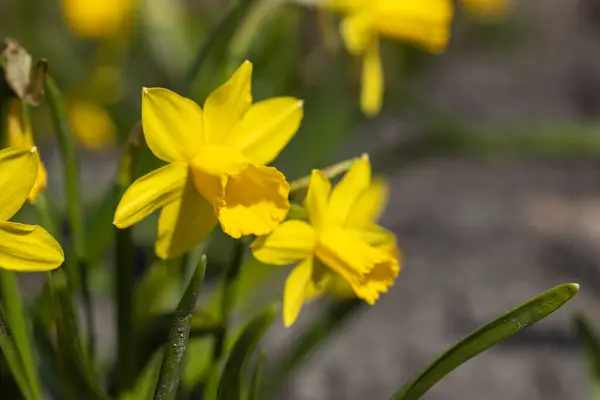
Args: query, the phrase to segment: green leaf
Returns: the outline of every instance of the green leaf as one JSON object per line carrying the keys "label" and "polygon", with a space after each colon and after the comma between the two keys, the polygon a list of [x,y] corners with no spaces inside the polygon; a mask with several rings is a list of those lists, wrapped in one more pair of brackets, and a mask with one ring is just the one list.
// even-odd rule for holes
{"label": "green leaf", "polygon": [[421,373],[406,384],[392,399],[398,400],[414,400],[418,399],[445,376],[465,362],[487,349],[541,320],[562,306],[578,292],[579,285],[570,283],[558,286],[526,302],[514,309],[500,316],[474,331],[456,344],[425,368]]}
{"label": "green leaf", "polygon": [[266,351],[262,350],[260,354],[258,359],[251,379],[250,386],[250,390],[248,400],[260,400],[264,397],[261,396],[263,381],[262,383],[263,370],[264,364],[266,360]]}
{"label": "green leaf", "polygon": [[600,399],[600,340],[594,329],[589,322],[583,315],[579,315],[574,319],[575,326],[580,343],[588,362],[588,367],[592,385],[592,392],[594,396],[594,399]]}
{"label": "green leaf", "polygon": [[137,379],[133,388],[119,396],[119,400],[152,400],[153,398],[155,385],[159,376],[163,356],[163,352],[159,350],[154,353],[140,375]]}
{"label": "green leaf", "polygon": [[27,400],[34,400],[33,395],[30,389],[24,365],[15,340],[8,325],[6,316],[2,307],[0,305],[0,349],[23,396]]}
{"label": "green leaf", "polygon": [[183,368],[182,366],[192,322],[193,312],[197,302],[200,293],[206,270],[206,257],[202,256],[199,263],[177,308],[175,318],[170,331],[169,340],[165,348],[158,381],[155,393],[155,400],[172,400],[176,398],[177,391]]}
{"label": "green leaf", "polygon": [[272,323],[278,311],[278,307],[272,306],[252,320],[246,327],[236,342],[229,355],[219,382],[217,393],[217,400],[236,400],[241,399],[244,385],[243,382],[249,361],[256,347]]}
{"label": "green leaf", "polygon": [[107,396],[102,392],[89,362],[84,351],[79,334],[71,290],[68,287],[67,280],[63,270],[59,269],[50,273],[51,293],[54,318],[56,324],[57,356],[58,360],[56,360],[62,382],[67,385],[66,389],[68,394],[67,398],[73,399],[108,400]]}

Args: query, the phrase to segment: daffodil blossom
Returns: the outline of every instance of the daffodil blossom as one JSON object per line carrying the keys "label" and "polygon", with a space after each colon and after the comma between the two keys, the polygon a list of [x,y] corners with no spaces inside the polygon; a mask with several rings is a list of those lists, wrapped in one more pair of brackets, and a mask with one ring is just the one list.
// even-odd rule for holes
{"label": "daffodil blossom", "polygon": [[[28,150],[35,146],[33,138],[33,134],[30,126],[20,119],[20,107],[24,106],[19,103],[19,100],[13,100],[10,105],[7,126],[7,147],[20,147]],[[47,185],[47,173],[44,165],[40,160],[37,174],[34,185],[32,187],[27,197],[30,203],[34,203],[39,193],[45,190]]]}
{"label": "daffodil blossom", "polygon": [[336,279],[342,278],[350,287],[355,295],[372,305],[393,283],[400,270],[400,257],[393,234],[376,224],[385,201],[385,187],[378,182],[372,185],[369,159],[366,155],[356,161],[338,185],[332,191],[329,179],[320,171],[313,170],[304,205],[308,214],[308,221],[290,220],[283,223],[270,234],[256,239],[251,246],[254,256],[262,262],[277,265],[286,265],[298,262],[288,277],[285,285],[283,318],[286,326],[290,326],[296,319],[304,302],[330,288],[337,286]]}
{"label": "daffodil blossom", "polygon": [[361,99],[361,108],[366,115],[372,116],[377,114],[381,111],[384,85],[384,80],[379,47],[380,37],[384,37],[411,42],[420,46],[431,52],[438,53],[445,49],[450,35],[449,28],[453,12],[451,0],[324,0],[325,6],[334,11],[342,13],[344,17],[341,26],[341,34],[346,47],[351,54],[361,56],[363,60]]}
{"label": "daffodil blossom", "polygon": [[61,247],[55,239],[42,227],[17,223],[8,221],[21,208],[35,183],[39,165],[39,156],[37,151],[34,147],[29,149],[17,148],[8,148],[0,151],[0,268],[18,271],[41,271],[54,269],[61,265],[64,259],[64,255]]}
{"label": "daffodil blossom", "polygon": [[274,159],[297,131],[303,114],[301,100],[289,97],[280,97],[252,103],[251,86],[252,64],[246,60],[229,80],[208,97],[202,109],[194,102],[165,89],[151,88],[143,90],[142,111],[143,131],[149,148],[156,156],[169,164],[137,180],[125,193],[116,210],[114,223],[121,228],[133,225],[157,209],[162,208],[155,249],[159,257],[168,258],[180,255],[205,239],[218,221],[224,232],[235,238],[250,234],[263,235],[269,233],[285,218],[289,208],[289,185],[282,173],[272,167],[264,166]]}

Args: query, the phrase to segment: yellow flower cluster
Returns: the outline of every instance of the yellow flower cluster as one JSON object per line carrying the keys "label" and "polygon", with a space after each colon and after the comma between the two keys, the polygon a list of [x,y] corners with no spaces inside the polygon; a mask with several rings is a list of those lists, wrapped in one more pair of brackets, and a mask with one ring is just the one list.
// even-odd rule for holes
{"label": "yellow flower cluster", "polygon": [[372,182],[369,160],[366,155],[356,161],[334,190],[328,178],[320,171],[313,171],[304,204],[309,216],[307,221],[294,220],[284,221],[290,206],[288,199],[290,187],[283,174],[273,167],[265,166],[273,160],[298,130],[303,114],[303,101],[289,97],[279,97],[253,103],[251,91],[252,64],[246,60],[224,85],[210,94],[203,107],[166,89],[144,88],[142,94],[142,125],[147,144],[153,153],[168,164],[136,180],[124,194],[115,213],[114,224],[120,228],[131,226],[160,208],[156,254],[163,259],[179,256],[204,240],[218,223],[224,232],[235,238],[247,235],[258,235],[251,247],[256,258],[266,263],[284,265],[299,262],[286,282],[284,301],[284,320],[287,326],[293,324],[304,300],[338,286],[340,277],[356,295],[371,305],[391,286],[400,269],[399,252],[396,248],[394,235],[376,224],[386,197],[385,185],[378,181]]}

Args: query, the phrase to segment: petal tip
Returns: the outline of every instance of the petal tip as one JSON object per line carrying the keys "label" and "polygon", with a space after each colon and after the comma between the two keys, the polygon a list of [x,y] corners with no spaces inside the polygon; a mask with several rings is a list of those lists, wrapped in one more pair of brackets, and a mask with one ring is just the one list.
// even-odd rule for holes
{"label": "petal tip", "polygon": [[33,146],[30,150],[31,153],[33,154],[37,152],[37,146]]}

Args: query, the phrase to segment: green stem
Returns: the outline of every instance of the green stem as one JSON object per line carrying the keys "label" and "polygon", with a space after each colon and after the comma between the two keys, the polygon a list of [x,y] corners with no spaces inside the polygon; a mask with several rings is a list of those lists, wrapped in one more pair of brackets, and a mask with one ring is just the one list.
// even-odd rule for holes
{"label": "green stem", "polygon": [[5,313],[1,305],[0,306],[0,350],[4,359],[6,362],[25,400],[33,400],[34,398],[28,381],[23,362],[16,343],[9,327]]}
{"label": "green stem", "polygon": [[81,287],[83,298],[83,304],[86,311],[86,324],[88,336],[88,355],[93,358],[95,345],[94,324],[94,315],[90,291],[87,276],[89,266],[87,258],[85,229],[84,225],[78,171],[78,164],[73,137],[69,129],[65,101],[62,94],[52,77],[48,75],[45,82],[45,87],[49,105],[64,163],[67,204],[67,209],[75,256],[75,264],[67,263],[67,268],[73,285],[78,283]]}
{"label": "green stem", "polygon": [[32,395],[34,399],[40,399],[40,385],[37,374],[31,344],[31,339],[27,325],[24,317],[25,313],[21,297],[17,279],[15,273],[10,271],[0,270],[0,288],[6,309],[6,313],[7,321],[10,326],[22,360],[25,374],[29,383]]}
{"label": "green stem", "polygon": [[174,321],[171,327],[169,338],[165,348],[158,382],[156,388],[154,400],[175,400],[183,368],[183,361],[185,354],[194,311],[201,289],[206,269],[206,258],[204,255],[200,260],[183,296],[177,308]]}
{"label": "green stem", "polygon": [[[135,382],[135,375],[137,356],[135,351],[136,345],[134,336],[133,291],[135,281],[134,272],[134,248],[131,228],[116,230],[116,265],[114,285],[117,304],[117,365],[118,377],[117,386],[120,391],[129,389]],[[130,134],[126,148],[121,159],[117,181],[117,187],[118,197],[121,198],[133,180],[133,166],[136,155],[141,146],[142,138],[141,125],[136,125]]]}
{"label": "green stem", "polygon": [[217,366],[225,351],[225,347],[230,316],[235,300],[235,285],[243,259],[245,251],[245,244],[243,240],[236,240],[234,246],[234,255],[232,261],[225,272],[223,286],[222,295],[219,313],[219,320],[224,328],[216,334],[213,350],[212,359],[215,366]]}

